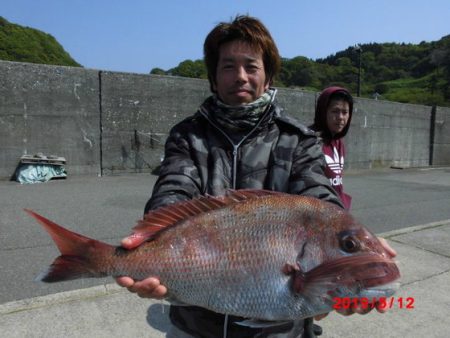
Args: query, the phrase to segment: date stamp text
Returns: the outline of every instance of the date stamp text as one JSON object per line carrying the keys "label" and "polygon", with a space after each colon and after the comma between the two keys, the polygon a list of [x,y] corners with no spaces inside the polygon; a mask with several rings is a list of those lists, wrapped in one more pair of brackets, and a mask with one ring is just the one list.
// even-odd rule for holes
{"label": "date stamp text", "polygon": [[415,300],[414,297],[383,297],[371,299],[362,297],[363,298],[337,297],[333,297],[333,309],[338,310],[344,310],[353,308],[370,309],[376,308],[381,309],[390,309],[394,308],[405,309],[414,309],[414,304]]}

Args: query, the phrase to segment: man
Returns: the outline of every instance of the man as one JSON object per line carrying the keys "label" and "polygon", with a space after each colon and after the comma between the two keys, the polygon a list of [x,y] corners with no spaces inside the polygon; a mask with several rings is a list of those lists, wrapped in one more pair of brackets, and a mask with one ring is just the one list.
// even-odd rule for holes
{"label": "man", "polygon": [[[165,146],[165,158],[151,198],[146,205],[146,211],[179,201],[190,199],[204,194],[221,195],[228,189],[265,189],[314,196],[342,206],[340,201],[323,172],[325,163],[320,144],[313,131],[286,115],[275,100],[276,90],[269,87],[280,68],[280,59],[277,48],[270,34],[261,22],[248,16],[238,16],[230,23],[219,23],[208,35],[204,44],[204,54],[212,95],[202,104],[197,113],[176,125],[171,131]],[[174,337],[289,337],[313,337],[312,321],[308,320],[305,329],[303,321],[271,328],[252,328],[236,324],[244,319],[220,314],[198,307],[188,306],[171,306],[170,317],[174,329],[167,336]],[[127,277],[119,277],[116,282],[143,297],[164,298],[168,290],[155,278],[149,278],[142,281],[135,281]],[[125,248],[134,248],[146,239],[130,236],[121,242]]]}

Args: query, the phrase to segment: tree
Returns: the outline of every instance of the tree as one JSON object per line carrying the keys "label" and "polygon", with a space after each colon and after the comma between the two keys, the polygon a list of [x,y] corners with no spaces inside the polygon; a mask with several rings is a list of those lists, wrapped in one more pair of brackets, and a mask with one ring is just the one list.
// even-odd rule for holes
{"label": "tree", "polygon": [[173,68],[168,71],[171,75],[187,77],[194,78],[207,78],[206,66],[202,60],[191,61],[193,60],[185,60],[180,63],[177,67]]}
{"label": "tree", "polygon": [[167,75],[165,71],[163,69],[159,68],[153,68],[150,72],[150,74],[159,75]]}

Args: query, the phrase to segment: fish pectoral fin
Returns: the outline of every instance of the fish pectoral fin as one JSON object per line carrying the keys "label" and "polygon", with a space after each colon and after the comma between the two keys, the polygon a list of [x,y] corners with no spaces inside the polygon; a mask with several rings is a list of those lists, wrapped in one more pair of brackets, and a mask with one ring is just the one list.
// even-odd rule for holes
{"label": "fish pectoral fin", "polygon": [[238,321],[240,322],[235,322],[235,324],[252,328],[266,328],[279,326],[291,323],[291,321],[268,321],[256,319],[246,319],[248,320]]}

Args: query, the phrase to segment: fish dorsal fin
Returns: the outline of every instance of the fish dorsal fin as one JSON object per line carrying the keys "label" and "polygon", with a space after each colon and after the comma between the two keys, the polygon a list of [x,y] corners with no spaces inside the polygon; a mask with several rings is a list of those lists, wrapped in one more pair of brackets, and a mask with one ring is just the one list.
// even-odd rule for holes
{"label": "fish dorsal fin", "polygon": [[281,194],[273,191],[245,189],[246,190],[227,190],[224,196],[216,196],[206,195],[190,200],[180,202],[169,205],[150,211],[145,215],[143,220],[138,221],[138,223],[133,229],[132,235],[143,238],[150,239],[156,234],[162,230],[172,226],[185,219],[207,212],[214,210],[250,199],[270,195]]}
{"label": "fish dorsal fin", "polygon": [[224,197],[230,199],[230,201],[240,202],[247,199],[254,198],[262,197],[272,195],[277,195],[284,194],[276,191],[264,190],[253,189],[231,190],[231,189],[226,191],[226,193]]}

